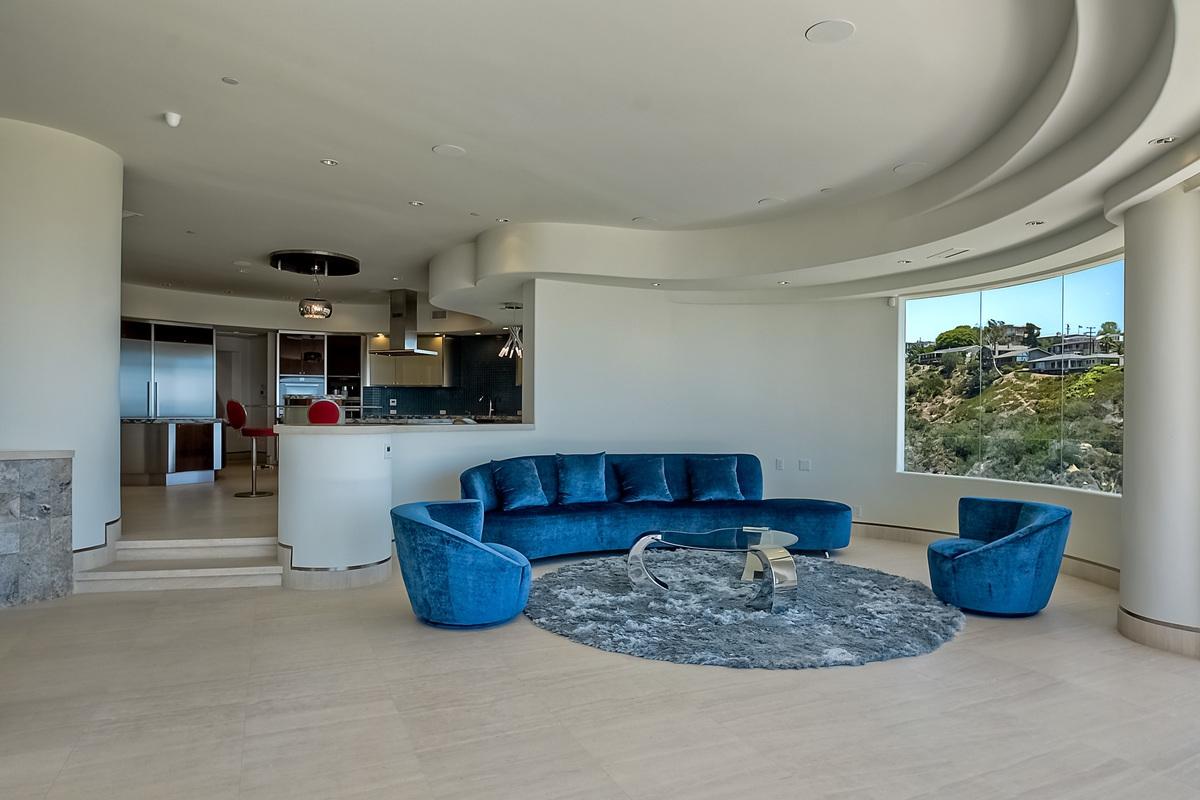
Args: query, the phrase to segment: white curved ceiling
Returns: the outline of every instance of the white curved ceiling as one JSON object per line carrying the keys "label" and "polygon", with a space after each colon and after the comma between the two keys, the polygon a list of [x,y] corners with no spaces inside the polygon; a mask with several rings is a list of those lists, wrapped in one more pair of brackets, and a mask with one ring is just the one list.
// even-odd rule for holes
{"label": "white curved ceiling", "polygon": [[[0,91],[0,114],[71,131],[114,148],[126,160],[126,207],[144,214],[125,223],[125,279],[250,296],[294,296],[307,290],[304,279],[262,267],[270,249],[313,246],[360,256],[363,275],[329,282],[328,295],[341,300],[402,286],[425,288],[430,257],[480,237],[472,263],[429,278],[435,303],[485,314],[513,282],[535,274],[694,291],[721,290],[746,299],[773,297],[779,279],[813,295],[881,293],[960,280],[1063,250],[1112,248],[1111,224],[1098,224],[1104,190],[1157,155],[1146,137],[1196,131],[1200,107],[1189,88],[1196,71],[1197,4],[1188,0],[992,0],[980,4],[951,0],[754,0],[460,1],[175,0],[10,0],[0,5],[0,71],[11,77]],[[810,24],[833,16],[853,20],[856,34],[841,44],[815,44],[803,37]],[[926,258],[947,246],[971,248],[955,265]],[[467,148],[458,159],[431,153],[439,142]],[[184,115],[177,130],[160,122],[166,109]],[[892,171],[902,161],[927,165],[913,174]],[[1023,226],[1036,215],[1046,226]]]}

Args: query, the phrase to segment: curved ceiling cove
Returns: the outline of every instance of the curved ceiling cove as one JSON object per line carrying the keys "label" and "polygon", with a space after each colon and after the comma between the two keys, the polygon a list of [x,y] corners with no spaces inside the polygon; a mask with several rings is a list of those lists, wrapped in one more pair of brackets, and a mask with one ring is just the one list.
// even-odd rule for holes
{"label": "curved ceiling cove", "polygon": [[[1200,173],[1200,134],[1191,140],[1177,135],[1200,128],[1200,104],[1189,89],[1199,60],[1176,42],[1200,40],[1200,12],[1163,0],[1135,4],[1106,0],[1068,5],[1055,52],[1021,99],[977,146],[917,182],[891,191],[800,205],[731,224],[676,230],[653,230],[556,222],[530,222],[491,229],[478,236],[472,249],[456,248],[452,280],[442,258],[430,263],[431,298],[436,302],[474,306],[533,276],[670,291],[682,302],[776,302],[943,291],[1017,279],[1086,264],[1121,251],[1123,236],[1105,207],[1119,202],[1112,191],[1140,197],[1162,185]],[[1178,137],[1172,148],[1148,143],[1167,132]],[[1009,55],[1020,60],[1019,46]]]}
{"label": "curved ceiling cove", "polygon": [[[1200,3],[1189,0],[1000,0],[984,2],[839,0],[835,16],[818,0],[765,0],[752,6],[720,0],[611,0],[600,4],[540,0],[463,4],[415,0],[405,3],[188,0],[11,0],[0,4],[0,72],[19,76],[0,93],[0,115],[73,132],[114,149],[126,162],[123,267],[125,281],[247,296],[299,299],[310,282],[269,268],[267,255],[282,245],[355,254],[362,270],[328,286],[331,301],[376,302],[390,289],[428,290],[434,304],[493,320],[518,283],[536,276],[643,287],[685,296],[752,302],[913,292],[1043,267],[1055,251],[1077,260],[1111,251],[1123,206],[1193,168],[1200,117],[1194,78],[1200,71],[1200,40]],[[171,128],[162,119],[169,108],[182,122]]]}

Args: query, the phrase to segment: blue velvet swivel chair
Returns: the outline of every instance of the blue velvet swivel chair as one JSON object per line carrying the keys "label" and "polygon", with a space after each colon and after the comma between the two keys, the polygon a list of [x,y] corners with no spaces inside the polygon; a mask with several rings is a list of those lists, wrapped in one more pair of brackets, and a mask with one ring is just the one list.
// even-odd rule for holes
{"label": "blue velvet swivel chair", "polygon": [[959,538],[936,541],[928,546],[928,560],[933,593],[945,602],[970,611],[1009,616],[1035,615],[1047,605],[1056,581],[1069,531],[1072,513],[1070,509],[1055,505],[1000,499],[965,497],[959,501]]}
{"label": "blue velvet swivel chair", "polygon": [[521,613],[527,601],[531,583],[531,568],[528,559],[517,551],[503,545],[482,543],[483,509],[479,500],[410,503],[392,509],[391,515],[399,564],[414,613],[421,620],[432,625],[448,627],[482,627],[506,622]]}

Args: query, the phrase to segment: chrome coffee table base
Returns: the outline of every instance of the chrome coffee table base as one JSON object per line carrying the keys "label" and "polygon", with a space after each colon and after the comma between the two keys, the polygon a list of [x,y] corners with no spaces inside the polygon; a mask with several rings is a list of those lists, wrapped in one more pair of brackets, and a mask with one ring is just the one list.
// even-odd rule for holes
{"label": "chrome coffee table base", "polygon": [[794,544],[797,539],[793,535],[761,528],[741,528],[699,533],[669,532],[650,532],[640,537],[629,552],[627,559],[627,572],[633,587],[653,587],[660,590],[669,590],[669,585],[651,572],[645,564],[644,552],[650,545],[659,543],[682,548],[729,552],[746,552],[746,562],[741,579],[758,582],[757,591],[747,604],[751,609],[772,611],[777,601],[784,601],[797,590],[797,577],[794,559],[786,548],[786,544]]}

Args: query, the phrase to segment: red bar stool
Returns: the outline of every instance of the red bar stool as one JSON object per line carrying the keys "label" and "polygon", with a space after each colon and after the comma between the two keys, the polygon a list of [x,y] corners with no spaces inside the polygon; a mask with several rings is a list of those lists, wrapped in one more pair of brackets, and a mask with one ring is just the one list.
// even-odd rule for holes
{"label": "red bar stool", "polygon": [[307,411],[308,423],[315,425],[324,425],[339,424],[342,420],[342,407],[332,400],[326,399],[319,399],[310,404]]}
{"label": "red bar stool", "polygon": [[248,498],[271,496],[274,492],[266,491],[258,491],[257,486],[257,439],[277,436],[272,427],[262,428],[250,428],[245,426],[248,418],[245,406],[236,400],[229,400],[226,408],[228,421],[233,428],[240,431],[244,437],[251,439],[252,452],[251,469],[251,487],[249,492],[234,493],[236,498]]}

